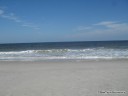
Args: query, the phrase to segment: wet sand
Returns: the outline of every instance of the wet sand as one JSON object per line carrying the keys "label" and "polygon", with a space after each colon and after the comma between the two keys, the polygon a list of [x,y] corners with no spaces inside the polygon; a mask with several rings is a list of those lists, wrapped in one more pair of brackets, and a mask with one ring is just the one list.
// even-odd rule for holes
{"label": "wet sand", "polygon": [[50,61],[46,60],[42,61],[0,61],[0,96],[128,96],[128,60],[49,60]]}

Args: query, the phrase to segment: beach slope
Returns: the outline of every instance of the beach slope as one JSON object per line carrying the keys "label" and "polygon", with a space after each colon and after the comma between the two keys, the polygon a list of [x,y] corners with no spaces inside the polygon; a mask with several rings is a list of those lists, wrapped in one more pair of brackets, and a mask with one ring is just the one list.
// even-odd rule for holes
{"label": "beach slope", "polygon": [[0,96],[128,96],[128,60],[49,60],[44,61],[46,60],[42,61],[0,61]]}

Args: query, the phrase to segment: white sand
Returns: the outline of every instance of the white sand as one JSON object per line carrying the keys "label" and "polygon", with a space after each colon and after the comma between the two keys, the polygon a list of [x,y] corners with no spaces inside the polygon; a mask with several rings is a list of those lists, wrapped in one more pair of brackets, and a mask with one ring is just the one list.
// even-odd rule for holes
{"label": "white sand", "polygon": [[86,61],[76,60],[72,61],[66,61],[62,60],[58,61],[54,60],[52,61],[4,61],[0,61],[0,96],[128,96],[128,60],[114,60]]}

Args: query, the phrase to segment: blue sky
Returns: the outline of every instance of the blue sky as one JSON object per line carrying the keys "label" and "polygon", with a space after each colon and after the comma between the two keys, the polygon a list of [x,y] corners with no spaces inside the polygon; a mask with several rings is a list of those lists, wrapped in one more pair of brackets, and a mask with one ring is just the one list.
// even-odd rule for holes
{"label": "blue sky", "polygon": [[32,42],[47,42],[66,41],[83,41],[116,40],[128,40],[128,0],[0,0],[0,43],[11,43]]}

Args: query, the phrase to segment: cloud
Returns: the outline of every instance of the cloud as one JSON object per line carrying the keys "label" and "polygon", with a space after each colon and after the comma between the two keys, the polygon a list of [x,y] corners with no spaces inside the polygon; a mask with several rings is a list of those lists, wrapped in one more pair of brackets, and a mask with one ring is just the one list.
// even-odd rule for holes
{"label": "cloud", "polygon": [[39,27],[34,25],[35,24],[29,23],[25,23],[20,26],[22,26],[32,28],[37,30],[40,29]]}
{"label": "cloud", "polygon": [[73,30],[74,32],[78,33],[79,31],[79,34],[86,32],[84,31],[89,32],[90,29],[92,29],[92,26],[79,26]]}
{"label": "cloud", "polygon": [[4,10],[0,9],[0,17],[4,14]]}
{"label": "cloud", "polygon": [[102,26],[107,25],[115,24],[117,22],[109,21],[102,21],[104,22],[100,22],[96,24],[93,25],[104,25]]}
{"label": "cloud", "polygon": [[81,31],[91,29],[91,27],[80,26],[75,30],[77,31]]}
{"label": "cloud", "polygon": [[[89,29],[86,29],[86,26],[82,28],[84,29],[81,31],[82,30],[78,30],[74,33],[76,34],[71,35],[71,38],[85,40],[123,40],[121,39],[125,40],[123,39],[127,40],[126,39],[128,40],[128,23],[120,22],[106,21],[102,21],[104,22],[98,22],[100,23],[93,24],[87,27]],[[76,28],[77,29],[80,27]]]}
{"label": "cloud", "polygon": [[21,22],[21,21],[17,16],[16,17],[14,13],[7,13],[9,14],[5,13],[5,11],[1,9],[0,10],[0,17],[3,18],[15,21],[16,22]]}
{"label": "cloud", "polygon": [[1,16],[4,12],[4,11],[0,9],[0,14]]}
{"label": "cloud", "polygon": [[11,14],[2,14],[1,17],[7,19],[11,20],[15,22],[22,22],[19,18],[14,15],[14,13],[9,13]]}
{"label": "cloud", "polygon": [[102,26],[109,28],[107,29],[112,29],[118,31],[116,30],[121,31],[128,31],[128,23],[124,23],[114,22],[101,22],[93,25],[97,25]]}
{"label": "cloud", "polygon": [[18,23],[22,26],[29,28],[35,29],[36,30],[41,29],[35,25],[31,23],[26,22],[23,20],[22,20],[13,13],[5,13],[5,11],[1,9],[0,10],[0,17],[5,19],[12,20],[14,22]]}

